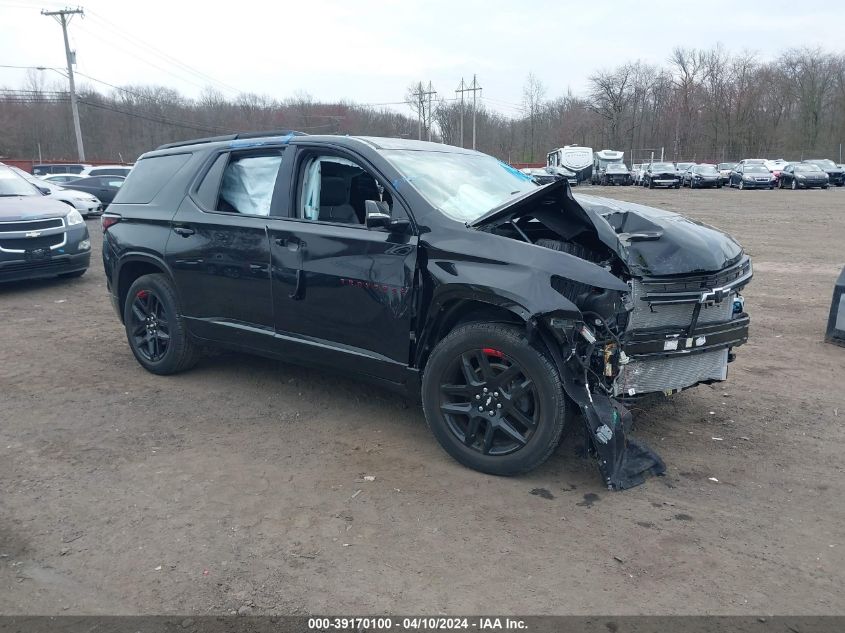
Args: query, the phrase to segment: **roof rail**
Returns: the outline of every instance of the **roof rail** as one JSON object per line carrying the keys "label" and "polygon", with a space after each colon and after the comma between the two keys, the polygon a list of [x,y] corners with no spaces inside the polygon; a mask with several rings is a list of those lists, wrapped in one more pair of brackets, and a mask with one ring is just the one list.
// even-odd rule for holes
{"label": "roof rail", "polygon": [[270,131],[247,132],[188,140],[176,142],[161,145],[155,149],[160,150],[198,144],[246,139],[281,136],[299,136],[306,135],[306,133],[293,130],[274,130]]}

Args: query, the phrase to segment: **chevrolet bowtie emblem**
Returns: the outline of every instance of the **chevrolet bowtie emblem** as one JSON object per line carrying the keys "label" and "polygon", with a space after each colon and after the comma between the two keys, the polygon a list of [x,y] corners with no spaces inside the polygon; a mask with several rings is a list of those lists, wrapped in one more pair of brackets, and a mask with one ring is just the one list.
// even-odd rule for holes
{"label": "chevrolet bowtie emblem", "polygon": [[25,233],[25,237],[30,238],[35,238],[40,236],[41,235],[41,231],[30,231]]}

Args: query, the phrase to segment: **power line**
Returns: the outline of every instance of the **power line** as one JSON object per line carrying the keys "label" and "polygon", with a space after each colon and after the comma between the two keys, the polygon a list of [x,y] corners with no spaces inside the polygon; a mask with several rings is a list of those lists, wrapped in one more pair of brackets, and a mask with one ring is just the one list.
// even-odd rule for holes
{"label": "power line", "polygon": [[104,17],[90,10],[89,14],[97,21],[101,22],[106,26],[113,30],[123,34],[127,38],[134,41],[135,45],[148,50],[152,52],[165,61],[175,64],[183,69],[187,72],[203,80],[217,85],[237,94],[243,91],[237,88],[217,79],[202,71],[183,62],[171,55],[155,47],[122,28]]}

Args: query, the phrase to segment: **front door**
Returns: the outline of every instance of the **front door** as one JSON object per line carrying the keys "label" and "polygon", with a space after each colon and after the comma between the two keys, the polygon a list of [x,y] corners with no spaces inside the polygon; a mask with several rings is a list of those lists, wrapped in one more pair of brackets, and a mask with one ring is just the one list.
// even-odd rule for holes
{"label": "front door", "polygon": [[291,181],[293,208],[288,219],[272,220],[268,226],[271,250],[276,333],[299,360],[329,365],[397,382],[404,381],[410,355],[410,340],[417,239],[408,225],[400,232],[366,227],[365,201],[372,200],[385,204],[393,217],[409,218],[407,212],[392,194],[384,181],[350,157],[328,154],[324,151],[299,149]]}
{"label": "front door", "polygon": [[246,349],[268,350],[273,348],[275,336],[270,268],[271,259],[267,226],[282,159],[281,149],[265,149],[260,151],[222,152],[213,161],[195,191],[186,197],[172,221],[172,232],[167,244],[166,260],[174,276],[183,310],[195,335]]}

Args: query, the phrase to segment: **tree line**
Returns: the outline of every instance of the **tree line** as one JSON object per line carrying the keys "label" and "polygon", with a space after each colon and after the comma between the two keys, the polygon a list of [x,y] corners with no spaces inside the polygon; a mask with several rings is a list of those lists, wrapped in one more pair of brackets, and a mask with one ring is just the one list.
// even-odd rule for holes
{"label": "tree line", "polygon": [[[477,148],[509,162],[543,162],[547,151],[568,143],[626,151],[626,162],[646,160],[663,152],[666,159],[720,162],[749,157],[785,158],[828,157],[838,161],[845,138],[845,55],[816,48],[790,49],[768,62],[749,52],[733,53],[718,45],[708,50],[676,47],[663,65],[632,61],[593,72],[586,93],[549,97],[543,81],[532,73],[526,79],[520,104],[511,104],[509,116],[483,96],[475,111]],[[295,129],[310,133],[351,134],[413,138],[421,137],[458,145],[463,117],[465,147],[471,143],[471,111],[453,99],[435,99],[431,107],[411,97],[412,87],[405,98],[412,112],[404,114],[388,107],[347,102],[320,103],[305,93],[283,100],[255,94],[242,94],[232,100],[209,88],[194,100],[166,87],[125,85],[102,91],[84,82],[79,89],[81,123],[88,159],[133,161],[138,155],[162,143],[241,131]],[[45,81],[44,74],[32,71],[21,88],[0,88],[0,157],[48,160],[74,159],[76,152],[65,84]]]}

